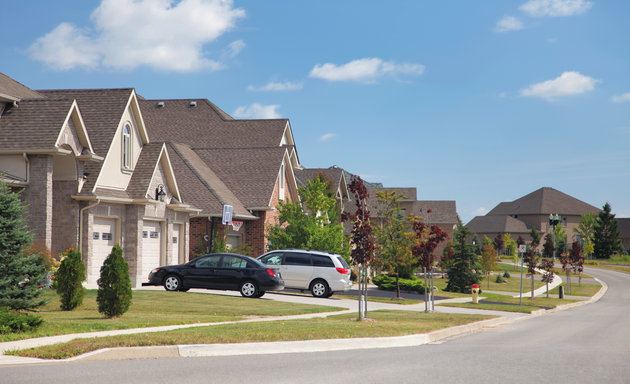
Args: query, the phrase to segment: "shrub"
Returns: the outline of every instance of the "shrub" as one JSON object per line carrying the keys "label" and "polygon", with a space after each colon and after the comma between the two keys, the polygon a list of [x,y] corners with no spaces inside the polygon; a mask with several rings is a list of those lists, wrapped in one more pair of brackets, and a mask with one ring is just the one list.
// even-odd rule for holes
{"label": "shrub", "polygon": [[510,278],[511,276],[507,270],[506,269],[503,275],[504,278]]}
{"label": "shrub", "polygon": [[119,244],[115,244],[111,252],[106,259],[100,271],[100,277],[98,281],[97,303],[99,312],[110,318],[122,316],[130,307],[132,299],[131,281],[129,275],[129,264],[123,259],[123,251]]}
{"label": "shrub", "polygon": [[495,282],[496,283],[504,283],[505,281],[502,275],[501,274],[497,274],[497,276]]}
{"label": "shrub", "polygon": [[[394,291],[396,290],[396,277],[384,274],[380,274],[382,275],[377,275],[372,278],[372,282],[381,290]],[[415,278],[409,279],[405,279],[399,278],[399,284],[401,291],[424,293],[424,285],[422,281]]]}
{"label": "shrub", "polygon": [[14,312],[10,312],[8,308],[4,307],[0,307],[0,334],[24,332],[32,330],[40,326],[45,321],[40,317],[28,314]]}
{"label": "shrub", "polygon": [[60,295],[61,304],[60,306],[62,310],[72,310],[82,304],[86,289],[82,286],[82,282],[86,280],[85,273],[86,269],[81,259],[81,253],[71,248],[67,252],[67,257],[63,259],[55,277],[56,292]]}

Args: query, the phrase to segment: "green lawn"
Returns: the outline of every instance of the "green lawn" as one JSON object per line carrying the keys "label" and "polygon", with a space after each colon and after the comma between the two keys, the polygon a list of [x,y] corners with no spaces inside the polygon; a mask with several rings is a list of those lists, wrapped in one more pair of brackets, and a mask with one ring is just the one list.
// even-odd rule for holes
{"label": "green lawn", "polygon": [[239,320],[254,316],[280,316],[345,310],[338,307],[288,303],[262,299],[257,299],[187,292],[143,291],[133,291],[133,302],[129,311],[119,318],[107,319],[98,310],[96,300],[97,290],[88,290],[82,306],[72,311],[61,311],[59,298],[55,291],[47,290],[42,296],[51,300],[49,304],[33,312],[46,321],[34,332],[0,335],[0,342],[64,334],[170,325],[180,324],[205,323]]}
{"label": "green lawn", "polygon": [[173,331],[118,336],[98,338],[78,339],[65,343],[28,349],[6,352],[13,355],[31,357],[61,359],[104,348],[139,346],[262,342],[372,337],[387,337],[426,333],[441,329],[489,319],[497,316],[432,313],[409,311],[368,311],[368,317],[371,321],[358,322],[356,314],[345,314],[311,319],[217,325],[184,329]]}

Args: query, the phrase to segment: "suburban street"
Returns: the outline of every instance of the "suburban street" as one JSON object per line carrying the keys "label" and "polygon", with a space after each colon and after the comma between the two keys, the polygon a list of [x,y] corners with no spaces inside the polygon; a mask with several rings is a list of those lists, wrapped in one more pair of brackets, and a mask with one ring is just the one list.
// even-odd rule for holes
{"label": "suburban street", "polygon": [[591,383],[595,382],[622,383],[630,382],[630,369],[627,364],[630,330],[625,325],[629,316],[630,292],[626,289],[630,282],[630,275],[598,269],[586,269],[586,273],[604,280],[609,286],[607,293],[596,303],[541,316],[519,320],[503,326],[433,344],[415,347],[353,350],[346,351],[236,356],[59,363],[0,367],[2,383],[38,382],[57,383],[147,383],[178,382],[230,383],[337,383],[341,382],[394,383],[428,382],[443,383],[497,382],[506,383]]}

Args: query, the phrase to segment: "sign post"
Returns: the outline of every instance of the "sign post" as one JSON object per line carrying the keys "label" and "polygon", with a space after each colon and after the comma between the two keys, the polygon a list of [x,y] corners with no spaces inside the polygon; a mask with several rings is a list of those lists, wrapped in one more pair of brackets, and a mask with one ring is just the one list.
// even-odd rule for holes
{"label": "sign post", "polygon": [[233,208],[233,206],[229,205],[223,205],[222,222],[223,225],[227,225],[231,224],[232,220]]}
{"label": "sign post", "polygon": [[519,251],[521,255],[521,271],[520,288],[520,292],[519,305],[522,305],[522,289],[523,265],[523,255],[526,250],[526,246],[524,245],[519,245]]}

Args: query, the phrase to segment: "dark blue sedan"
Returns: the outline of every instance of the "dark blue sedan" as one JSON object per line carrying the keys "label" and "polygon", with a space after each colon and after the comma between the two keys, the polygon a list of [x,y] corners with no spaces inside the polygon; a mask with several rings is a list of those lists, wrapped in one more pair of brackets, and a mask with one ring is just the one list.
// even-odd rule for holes
{"label": "dark blue sedan", "polygon": [[208,254],[195,259],[185,264],[159,267],[151,271],[149,275],[149,282],[142,285],[152,285],[156,286],[163,285],[167,291],[186,291],[192,288],[240,291],[242,297],[258,298],[263,296],[266,291],[284,290],[284,282],[281,277],[279,270],[263,264],[257,260],[239,254]]}

